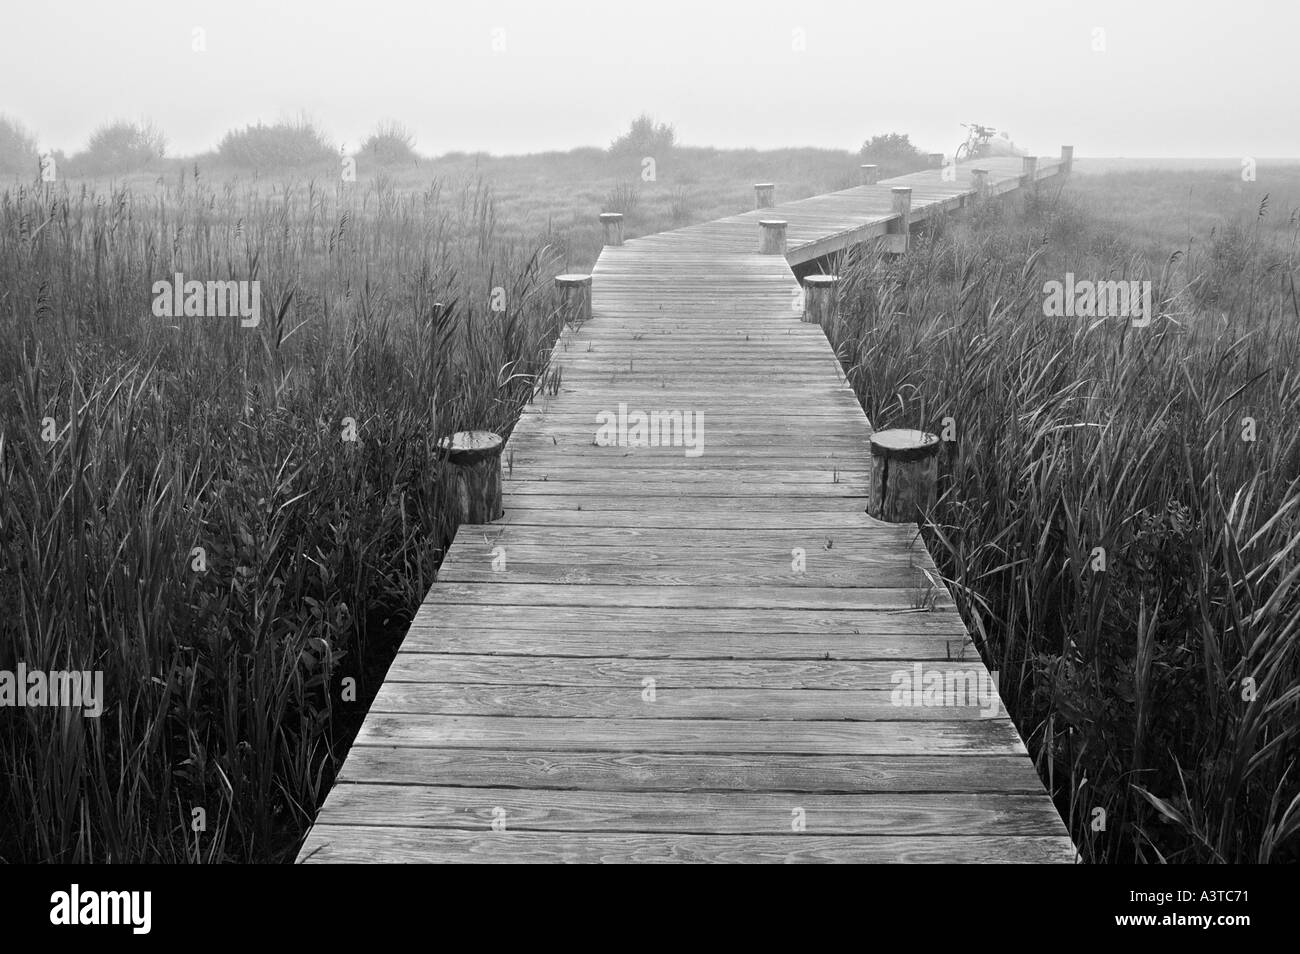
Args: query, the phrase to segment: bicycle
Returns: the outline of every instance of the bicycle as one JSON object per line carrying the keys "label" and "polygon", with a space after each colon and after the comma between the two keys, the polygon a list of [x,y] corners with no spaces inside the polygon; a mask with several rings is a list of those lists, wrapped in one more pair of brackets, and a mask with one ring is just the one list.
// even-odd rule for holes
{"label": "bicycle", "polygon": [[992,139],[996,134],[997,130],[992,127],[971,123],[962,123],[969,131],[968,137],[957,149],[955,153],[955,161],[959,162],[986,157],[990,152],[989,146]]}

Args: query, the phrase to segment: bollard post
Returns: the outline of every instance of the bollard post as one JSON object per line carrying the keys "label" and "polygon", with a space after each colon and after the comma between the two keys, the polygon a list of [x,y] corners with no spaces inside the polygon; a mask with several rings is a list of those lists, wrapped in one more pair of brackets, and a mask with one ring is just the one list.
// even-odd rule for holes
{"label": "bollard post", "polygon": [[838,289],[839,277],[835,275],[808,275],[803,281],[805,292],[805,308],[802,320],[808,323],[816,323],[825,330],[829,330],[838,313]]}
{"label": "bollard post", "polygon": [[938,436],[917,430],[894,429],[876,432],[870,439],[872,466],[868,512],[877,519],[897,523],[919,522],[934,505],[937,485],[937,460],[940,443]]}
{"label": "bollard post", "polygon": [[772,207],[774,203],[774,183],[756,183],[754,187],[755,191],[755,209],[759,210]]}
{"label": "bollard post", "polygon": [[911,187],[891,187],[892,205],[895,217],[887,225],[889,240],[888,251],[898,254],[906,253],[909,244],[910,232]]}
{"label": "bollard post", "polygon": [[862,164],[860,167],[860,181],[862,185],[873,185],[878,183],[879,179],[879,169],[877,164]]}
{"label": "bollard post", "polygon": [[929,168],[934,169],[941,169],[943,165],[944,153],[932,153],[928,155]]}
{"label": "bollard post", "polygon": [[1022,159],[1022,185],[1027,186],[1033,186],[1036,180],[1037,160],[1036,156],[1024,156]]}
{"label": "bollard post", "polygon": [[760,252],[764,254],[775,254],[784,255],[786,251],[786,232],[788,223],[784,220],[760,220],[761,237]]}
{"label": "bollard post", "polygon": [[1072,171],[1072,167],[1074,148],[1072,145],[1061,145],[1060,165],[1059,170],[1061,175],[1069,175]]}
{"label": "bollard post", "polygon": [[591,276],[584,274],[563,274],[555,277],[554,284],[560,290],[562,300],[561,311],[565,324],[572,324],[578,326],[590,319],[592,315],[591,294]]}
{"label": "bollard post", "polygon": [[500,457],[504,442],[500,436],[490,431],[463,431],[438,440],[438,448],[450,467],[451,491],[458,525],[489,523],[503,516],[502,497],[502,481]]}
{"label": "bollard post", "polygon": [[600,213],[599,219],[602,224],[604,232],[604,246],[622,246],[624,241],[623,232],[623,213]]}

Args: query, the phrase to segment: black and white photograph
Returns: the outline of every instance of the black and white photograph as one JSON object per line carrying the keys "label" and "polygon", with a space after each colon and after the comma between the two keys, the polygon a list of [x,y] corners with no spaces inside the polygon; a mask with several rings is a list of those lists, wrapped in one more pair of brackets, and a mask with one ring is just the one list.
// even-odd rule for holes
{"label": "black and white photograph", "polygon": [[1090,916],[1112,934],[1170,925],[1239,939],[1252,925],[1245,882],[1200,866],[1256,870],[1300,860],[1300,95],[1295,4],[1092,0],[713,2],[318,0],[58,0],[5,6],[0,76],[0,861],[58,875],[25,922],[147,935],[169,904],[113,888],[110,866],[186,866],[154,877],[160,891],[210,867],[303,865],[275,884],[365,885],[367,874],[320,882],[317,865],[846,863],[941,866],[970,886],[968,866],[1013,863],[998,895],[1032,884],[1112,884]]}

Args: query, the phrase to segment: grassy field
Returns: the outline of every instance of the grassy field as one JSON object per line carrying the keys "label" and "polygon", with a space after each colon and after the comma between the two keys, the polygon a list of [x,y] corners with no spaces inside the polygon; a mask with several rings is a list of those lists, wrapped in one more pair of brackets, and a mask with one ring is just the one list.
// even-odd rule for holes
{"label": "grassy field", "polygon": [[[775,180],[780,200],[842,188],[856,181],[857,155],[808,149],[770,153],[677,149],[643,182],[640,163],[594,150],[526,157],[448,156],[339,183],[336,169],[300,172],[289,182],[180,163],[115,184],[14,185],[0,195],[0,487],[0,668],[104,669],[110,707],[98,721],[38,709],[0,710],[0,800],[11,815],[0,828],[0,857],[7,861],[280,860],[291,858],[450,536],[434,442],[468,426],[507,429],[537,383],[559,322],[550,276],[591,266],[599,249],[598,211],[624,210],[630,236],[751,209],[753,181]],[[968,220],[939,223],[901,262],[866,255],[841,265],[850,280],[842,325],[831,332],[875,425],[958,423],[931,542],[1075,837],[1090,860],[1293,859],[1300,816],[1295,773],[1300,617],[1295,590],[1300,464],[1300,313],[1294,307],[1300,174],[1263,170],[1254,184],[1217,172],[1083,174],[1015,216],[990,208]],[[1042,281],[1062,275],[1152,278],[1172,317],[1143,330],[1042,318]],[[175,273],[262,281],[265,317],[254,331],[226,318],[162,322],[148,313],[152,281]],[[1242,416],[1257,419],[1258,441],[1240,441]],[[1105,573],[1088,570],[1094,546],[1109,556]]]}

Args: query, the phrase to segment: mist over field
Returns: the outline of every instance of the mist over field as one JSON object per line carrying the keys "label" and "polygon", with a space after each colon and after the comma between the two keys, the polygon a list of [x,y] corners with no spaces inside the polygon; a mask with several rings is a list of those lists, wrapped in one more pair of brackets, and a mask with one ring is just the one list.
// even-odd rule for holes
{"label": "mist over field", "polygon": [[1300,6],[1147,3],[722,4],[137,2],[6,10],[0,110],[0,863],[284,863],[297,861],[1077,861],[1093,865],[1296,863],[1300,853],[1300,126],[1291,120]]}

